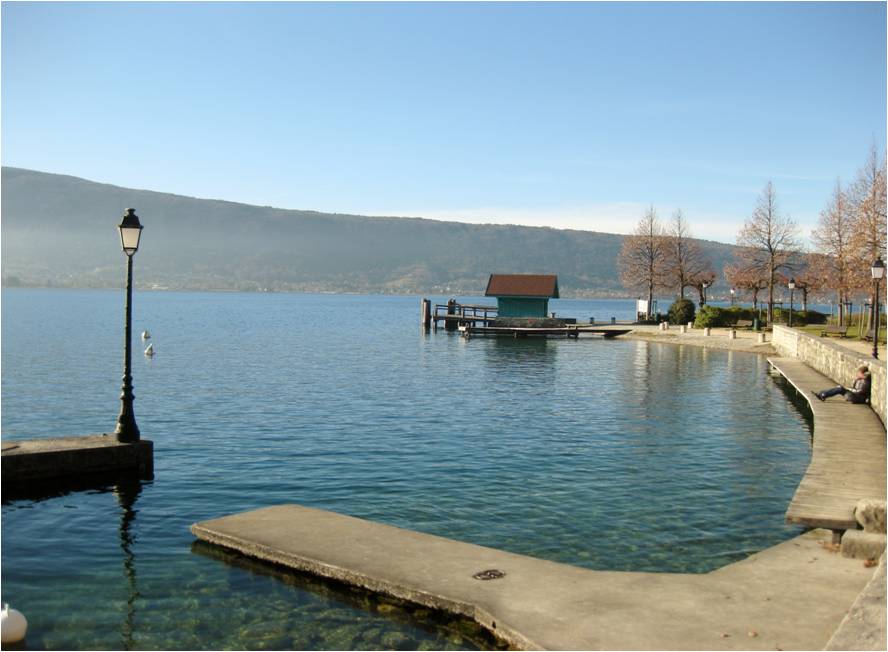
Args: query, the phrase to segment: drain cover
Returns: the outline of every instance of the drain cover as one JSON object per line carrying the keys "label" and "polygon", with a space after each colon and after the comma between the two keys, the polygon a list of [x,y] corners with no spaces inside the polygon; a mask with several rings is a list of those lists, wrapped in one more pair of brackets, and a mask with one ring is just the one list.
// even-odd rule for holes
{"label": "drain cover", "polygon": [[496,569],[488,569],[474,574],[472,577],[479,580],[492,580],[501,578],[505,576],[505,574],[503,571]]}

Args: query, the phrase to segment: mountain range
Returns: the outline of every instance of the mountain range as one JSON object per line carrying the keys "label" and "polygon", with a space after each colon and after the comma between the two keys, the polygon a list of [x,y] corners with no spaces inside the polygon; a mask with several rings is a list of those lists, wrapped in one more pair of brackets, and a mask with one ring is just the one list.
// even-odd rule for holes
{"label": "mountain range", "polygon": [[[284,209],[125,188],[67,176],[10,167],[2,167],[2,279],[4,286],[85,287],[122,287],[124,263],[116,227],[126,207],[134,207],[145,228],[134,264],[135,287],[164,289],[478,295],[484,291],[489,273],[557,273],[562,296],[601,297],[634,296],[620,284],[616,261],[623,235],[527,226],[458,223],[418,218],[378,217]],[[703,240],[698,241],[718,272],[732,255],[733,245]]]}

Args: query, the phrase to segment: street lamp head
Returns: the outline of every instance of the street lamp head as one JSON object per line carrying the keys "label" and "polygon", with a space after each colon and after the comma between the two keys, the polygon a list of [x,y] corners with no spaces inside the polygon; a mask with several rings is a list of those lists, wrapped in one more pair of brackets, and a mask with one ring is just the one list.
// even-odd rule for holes
{"label": "street lamp head", "polygon": [[734,295],[736,291],[735,288],[732,287],[730,290],[730,292],[733,296]]}
{"label": "street lamp head", "polygon": [[883,279],[885,272],[885,266],[880,256],[879,256],[873,264],[871,268],[872,278],[878,280]]}
{"label": "street lamp head", "polygon": [[118,226],[123,250],[126,255],[131,257],[138,249],[142,226],[133,208],[128,208],[123,217],[122,221]]}
{"label": "street lamp head", "polygon": [[710,285],[710,283],[706,281],[703,281],[702,284],[702,286],[704,289],[709,287]]}
{"label": "street lamp head", "polygon": [[793,290],[795,289],[796,285],[795,279],[791,277],[788,283],[788,289]]}

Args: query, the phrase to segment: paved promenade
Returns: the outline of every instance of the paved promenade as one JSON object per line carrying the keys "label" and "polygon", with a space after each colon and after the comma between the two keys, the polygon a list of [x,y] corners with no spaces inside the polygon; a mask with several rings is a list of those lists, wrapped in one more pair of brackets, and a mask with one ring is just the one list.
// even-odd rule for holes
{"label": "paved promenade", "polygon": [[[758,333],[750,330],[736,330],[736,339],[729,339],[730,328],[711,328],[709,336],[705,336],[703,329],[691,329],[681,334],[679,326],[671,326],[665,331],[660,331],[658,326],[650,325],[633,325],[630,333],[620,336],[621,339],[631,339],[653,341],[704,347],[727,350],[742,351],[774,355],[776,352],[770,342],[770,333],[766,333],[766,341],[763,345],[758,342]],[[620,328],[618,325],[612,328]]]}
{"label": "paved promenade", "polygon": [[[632,332],[619,337],[626,339],[638,339],[730,350],[746,351],[774,355],[776,352],[771,343],[773,334],[765,332],[766,344],[758,343],[758,332],[746,329],[736,329],[736,339],[728,339],[730,328],[710,328],[710,336],[705,336],[702,329],[690,329],[681,334],[679,326],[671,325],[667,331],[660,331],[657,325],[631,325]],[[870,356],[873,348],[872,343],[859,340],[855,338],[845,338],[829,337],[823,339],[858,355]],[[879,349],[881,359],[888,358],[888,348],[880,342]],[[628,326],[616,326],[605,325],[600,328],[624,329]]]}
{"label": "paved promenade", "polygon": [[[816,530],[711,573],[701,575],[594,571],[460,542],[297,505],[280,505],[195,524],[191,530],[196,537],[255,557],[472,618],[516,647],[547,649],[605,649],[726,650],[823,649],[874,572],[860,561],[843,558],[823,545],[831,539],[828,530]],[[506,576],[487,581],[472,578],[477,572],[492,569],[503,571]]]}

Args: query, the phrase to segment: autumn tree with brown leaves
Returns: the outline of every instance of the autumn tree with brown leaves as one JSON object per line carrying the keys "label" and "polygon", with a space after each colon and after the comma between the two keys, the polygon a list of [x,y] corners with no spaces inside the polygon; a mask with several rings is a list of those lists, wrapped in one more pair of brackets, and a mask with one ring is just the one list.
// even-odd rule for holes
{"label": "autumn tree with brown leaves", "polygon": [[632,234],[625,237],[618,261],[622,283],[626,288],[646,291],[648,300],[646,316],[650,320],[654,291],[664,286],[666,245],[662,227],[657,217],[655,209],[651,206],[640,221]]}
{"label": "autumn tree with brown leaves", "polygon": [[794,222],[778,212],[775,191],[770,180],[760,195],[752,215],[744,224],[737,237],[737,244],[744,248],[750,267],[758,272],[767,282],[767,323],[773,323],[774,287],[780,273],[784,271],[791,271],[793,266],[792,260],[799,252],[798,228]]}

